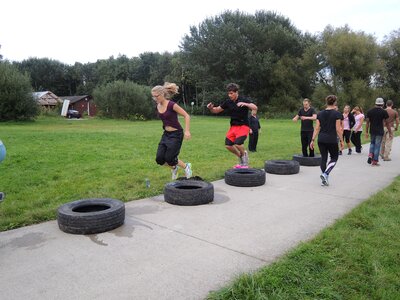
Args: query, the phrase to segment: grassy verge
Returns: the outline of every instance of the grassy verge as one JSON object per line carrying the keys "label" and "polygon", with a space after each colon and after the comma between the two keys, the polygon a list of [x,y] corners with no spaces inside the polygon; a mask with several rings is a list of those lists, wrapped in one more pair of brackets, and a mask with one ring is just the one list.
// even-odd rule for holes
{"label": "grassy verge", "polygon": [[[56,218],[56,208],[64,203],[84,198],[109,197],[128,201],[161,194],[165,184],[170,181],[170,171],[166,168],[158,166],[155,162],[155,155],[158,143],[162,133],[161,121],[133,122],[117,120],[88,119],[82,120],[69,120],[59,117],[41,117],[35,122],[14,122],[0,123],[0,136],[7,148],[7,157],[0,165],[0,191],[7,192],[7,198],[0,206],[0,231],[11,229]],[[201,117],[193,116],[191,124],[192,139],[183,143],[180,158],[192,162],[194,174],[210,181],[223,178],[225,171],[238,162],[224,147],[225,134],[229,126],[229,119],[218,117]],[[265,160],[274,159],[291,159],[292,154],[301,152],[299,132],[300,123],[294,123],[289,120],[261,120],[262,131],[258,142],[258,152],[250,154],[250,162],[253,167],[263,168]],[[149,178],[151,185],[149,189],[145,187],[145,178]]]}
{"label": "grassy verge", "polygon": [[329,228],[323,231],[313,240],[301,245],[273,264],[264,268],[253,274],[242,275],[229,286],[219,291],[211,293],[207,299],[378,299],[400,299],[400,224],[399,220],[400,212],[400,176],[389,187],[376,194]]}

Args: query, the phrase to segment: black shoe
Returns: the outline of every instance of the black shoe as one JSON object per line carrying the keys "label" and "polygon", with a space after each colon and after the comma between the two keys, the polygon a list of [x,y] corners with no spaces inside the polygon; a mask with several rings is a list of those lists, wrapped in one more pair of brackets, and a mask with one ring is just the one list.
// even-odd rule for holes
{"label": "black shoe", "polygon": [[342,151],[340,149],[339,154],[340,155],[342,155]]}
{"label": "black shoe", "polygon": [[351,155],[352,153],[352,149],[348,149],[348,155]]}
{"label": "black shoe", "polygon": [[368,157],[367,163],[370,164],[372,163],[372,158],[370,157]]}

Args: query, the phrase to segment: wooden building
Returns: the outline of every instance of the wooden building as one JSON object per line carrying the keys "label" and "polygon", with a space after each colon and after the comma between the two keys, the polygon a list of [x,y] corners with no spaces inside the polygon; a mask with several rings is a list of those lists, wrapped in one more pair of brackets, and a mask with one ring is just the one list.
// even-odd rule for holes
{"label": "wooden building", "polygon": [[52,109],[56,107],[57,105],[62,103],[64,101],[59,97],[55,95],[55,94],[50,91],[44,91],[40,92],[36,92],[32,93],[34,98],[38,103],[41,106],[47,109]]}
{"label": "wooden building", "polygon": [[84,115],[91,116],[95,116],[96,114],[96,106],[93,100],[93,97],[89,95],[81,95],[79,96],[61,96],[62,101],[66,100],[70,101],[68,110],[69,109],[77,110],[83,117]]}

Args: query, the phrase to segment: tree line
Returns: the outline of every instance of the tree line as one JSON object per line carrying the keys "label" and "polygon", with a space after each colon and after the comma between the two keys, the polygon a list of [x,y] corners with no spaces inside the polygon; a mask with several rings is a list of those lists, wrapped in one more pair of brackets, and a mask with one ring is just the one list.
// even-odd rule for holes
{"label": "tree line", "polygon": [[[208,18],[196,26],[190,27],[190,31],[181,40],[180,51],[172,53],[161,53],[147,52],[131,58],[124,55],[98,60],[94,63],[68,65],[58,61],[45,58],[31,58],[18,62],[9,63],[20,72],[29,76],[32,89],[36,91],[49,90],[60,96],[88,94],[97,95],[99,110],[109,117],[133,118],[141,104],[151,105],[151,98],[143,92],[151,87],[168,81],[178,83],[181,93],[175,100],[181,102],[187,108],[194,102],[193,113],[206,113],[205,104],[210,101],[218,102],[226,97],[224,86],[230,82],[237,82],[241,88],[240,92],[254,100],[262,112],[273,115],[297,110],[303,98],[311,98],[315,107],[322,108],[325,96],[329,94],[338,94],[340,104],[359,105],[365,107],[372,105],[377,96],[394,100],[396,106],[400,92],[400,29],[392,31],[380,44],[372,35],[362,32],[357,32],[346,26],[335,28],[328,26],[319,34],[303,33],[293,25],[289,19],[277,13],[268,11],[259,11],[254,14],[249,14],[238,11],[226,11],[217,16]],[[139,112],[139,119],[151,117],[151,109]],[[114,103],[121,100],[129,105],[125,108]],[[124,88],[130,92],[124,93]]]}

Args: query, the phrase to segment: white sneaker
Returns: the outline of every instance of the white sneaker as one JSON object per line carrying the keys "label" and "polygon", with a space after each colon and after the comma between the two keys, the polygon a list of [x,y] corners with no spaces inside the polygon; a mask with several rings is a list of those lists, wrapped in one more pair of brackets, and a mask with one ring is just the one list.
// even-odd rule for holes
{"label": "white sneaker", "polygon": [[322,180],[322,185],[327,186],[329,186],[328,175],[324,173],[323,172],[320,176],[321,182]]}
{"label": "white sneaker", "polygon": [[242,157],[242,165],[244,166],[248,166],[249,164],[249,159],[248,152],[246,151],[244,151],[244,153]]}
{"label": "white sneaker", "polygon": [[179,168],[177,164],[175,167],[171,169],[172,179],[172,180],[176,180],[178,177],[178,170]]}
{"label": "white sneaker", "polygon": [[185,175],[188,180],[191,176],[192,178],[192,174],[191,163],[186,163],[185,171]]}

